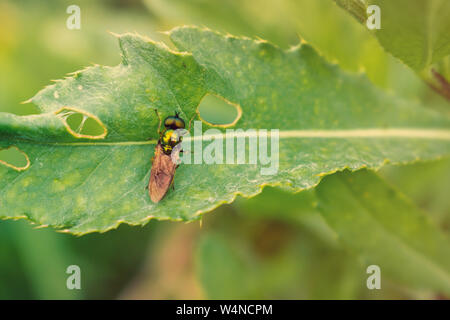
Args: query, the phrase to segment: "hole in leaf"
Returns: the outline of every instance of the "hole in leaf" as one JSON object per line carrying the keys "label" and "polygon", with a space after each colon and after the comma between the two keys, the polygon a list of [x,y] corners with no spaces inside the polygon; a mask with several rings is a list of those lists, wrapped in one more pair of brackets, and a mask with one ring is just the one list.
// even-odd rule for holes
{"label": "hole in leaf", "polygon": [[12,146],[5,149],[0,149],[0,164],[4,165],[18,171],[22,171],[27,169],[30,165],[30,161],[26,153],[14,146]]}
{"label": "hole in leaf", "polygon": [[197,112],[201,120],[202,120],[210,125],[215,126],[226,127],[234,125],[239,119],[241,117],[242,111],[240,105],[234,104],[223,98],[218,96],[207,94],[201,101],[198,107]]}
{"label": "hole in leaf", "polygon": [[102,139],[107,135],[107,130],[103,123],[95,116],[87,112],[68,107],[63,107],[55,113],[63,122],[70,134],[78,138],[98,139]]}

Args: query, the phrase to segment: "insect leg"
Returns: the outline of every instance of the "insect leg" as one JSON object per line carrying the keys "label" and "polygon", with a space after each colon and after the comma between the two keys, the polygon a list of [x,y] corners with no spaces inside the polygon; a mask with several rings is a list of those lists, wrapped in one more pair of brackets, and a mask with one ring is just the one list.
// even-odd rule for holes
{"label": "insect leg", "polygon": [[154,109],[155,112],[159,120],[158,131],[158,135],[160,136],[161,134],[160,129],[161,129],[161,125],[162,121],[161,123],[161,118],[157,110],[158,109]]}
{"label": "insect leg", "polygon": [[196,116],[195,114],[190,120],[189,123],[189,127],[188,131],[190,132],[191,128],[191,124],[194,119]]}

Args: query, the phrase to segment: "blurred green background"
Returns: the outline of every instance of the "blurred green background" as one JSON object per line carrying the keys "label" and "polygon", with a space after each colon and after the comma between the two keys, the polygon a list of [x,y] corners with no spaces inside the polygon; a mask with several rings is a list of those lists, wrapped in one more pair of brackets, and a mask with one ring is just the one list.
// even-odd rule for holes
{"label": "blurred green background", "polygon": [[[207,298],[322,299],[437,298],[437,293],[419,291],[397,284],[395,279],[383,279],[383,290],[367,290],[365,268],[357,256],[341,248],[333,232],[310,204],[308,191],[294,196],[268,187],[262,194],[251,200],[238,199],[234,204],[223,206],[204,216],[201,225],[197,222],[189,224],[151,221],[146,227],[132,227],[125,225],[105,234],[91,234],[80,238],[44,229],[35,229],[27,221],[0,221],[0,299],[100,299],[119,298],[126,299]],[[93,64],[114,65],[120,62],[117,40],[108,33],[136,32],[171,45],[162,32],[178,25],[193,24],[233,34],[266,39],[285,49],[296,44],[302,39],[312,44],[327,59],[352,72],[366,72],[373,83],[406,98],[448,108],[411,70],[384,52],[376,40],[349,15],[329,0],[90,0],[79,1],[50,0],[45,1],[1,0],[0,8],[0,111],[24,115],[38,112],[32,104],[20,104],[55,79],[63,78],[66,74]],[[450,227],[450,164],[448,159],[429,163],[383,169],[381,174],[426,212],[447,232]],[[72,264],[81,266],[82,290],[67,290],[65,269]],[[81,9],[81,30],[67,30],[66,25],[66,7],[76,3]],[[218,111],[205,105],[200,110],[204,119],[219,123],[227,116],[225,111]]]}

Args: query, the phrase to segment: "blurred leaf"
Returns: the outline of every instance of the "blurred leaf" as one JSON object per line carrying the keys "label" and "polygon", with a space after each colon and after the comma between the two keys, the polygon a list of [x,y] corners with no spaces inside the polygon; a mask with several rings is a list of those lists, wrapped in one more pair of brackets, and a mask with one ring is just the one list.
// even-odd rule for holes
{"label": "blurred leaf", "polygon": [[[392,0],[335,0],[337,4],[345,9],[354,16],[365,26],[368,16],[366,12],[367,7],[373,5],[379,6],[381,15],[380,20],[382,28],[374,30],[374,34],[385,49],[418,73],[437,91],[450,100],[450,87],[448,75],[450,71],[449,63],[441,63],[444,58],[448,59],[450,52],[450,2],[439,0]],[[434,64],[434,70],[430,69]]]}
{"label": "blurred leaf", "polygon": [[[160,23],[167,29],[182,25],[194,25],[206,26],[217,31],[252,37],[258,36],[280,45],[288,46],[298,42],[298,38],[292,23],[292,16],[288,13],[298,12],[294,5],[296,3],[290,0],[286,1],[271,0],[267,1],[243,0],[229,0],[225,1],[215,0],[192,0],[188,1],[180,0],[143,0],[148,9],[160,19]],[[284,20],[279,18],[284,16]]]}
{"label": "blurred leaf", "polygon": [[[10,225],[15,235],[15,239],[19,249],[20,261],[23,265],[24,270],[24,274],[32,288],[35,297],[39,299],[78,299],[83,297],[83,291],[77,290],[69,290],[66,286],[67,277],[66,270],[69,265],[75,264],[74,255],[69,249],[66,241],[58,241],[58,235],[48,230],[32,231],[29,225],[22,224]],[[23,298],[22,295],[17,298]]]}
{"label": "blurred leaf", "polygon": [[[111,299],[116,298],[125,285],[133,278],[136,271],[140,269],[149,245],[149,239],[160,225],[152,224],[151,228],[142,228],[138,229],[124,226],[107,234],[93,234],[80,238],[58,233],[48,229],[36,229],[24,221],[0,221],[0,299]],[[69,265],[78,265],[81,269],[81,290],[69,290],[66,286],[66,281],[69,276],[65,271]],[[127,254],[127,260],[122,257],[125,250]]]}
{"label": "blurred leaf", "polygon": [[275,219],[287,223],[305,227],[312,233],[323,241],[327,243],[331,246],[336,246],[336,235],[332,229],[328,226],[316,207],[317,203],[317,199],[314,190],[306,190],[299,193],[290,193],[277,188],[266,187],[261,194],[249,199],[238,197],[232,206],[245,213],[245,216],[263,219]]}
{"label": "blurred leaf", "polygon": [[337,4],[341,6],[355,16],[357,16],[358,20],[365,25],[367,20],[366,8],[371,5],[376,5],[380,7],[381,17],[381,29],[375,29],[375,34],[378,39],[385,49],[401,60],[413,69],[419,72],[427,68],[450,54],[450,36],[449,32],[450,28],[450,2],[438,0],[398,0],[394,1],[386,0],[369,0],[365,1],[357,0],[335,0]]}
{"label": "blurred leaf", "polygon": [[108,36],[108,31],[117,33],[131,31],[146,32],[155,39],[162,39],[163,35],[151,30],[160,30],[149,13],[141,8],[126,8],[114,9],[111,1],[101,1],[79,0],[75,2],[81,9],[81,30],[69,30],[66,26],[66,19],[70,16],[66,12],[67,7],[73,3],[67,0],[49,0],[44,2],[28,1],[2,0],[0,4],[0,70],[0,111],[23,115],[39,113],[33,104],[20,104],[46,85],[50,79],[62,78],[69,72],[100,61],[104,64],[117,64],[120,60],[115,39]]}
{"label": "blurred leaf", "polygon": [[[241,234],[234,238],[227,236],[221,228],[215,228],[202,236],[199,241],[196,254],[196,271],[207,298],[212,299],[351,299],[358,298],[365,283],[363,270],[355,258],[339,249],[330,247],[313,236],[301,229],[295,231],[295,236],[287,241],[284,246],[269,255],[259,255],[255,248],[251,246],[251,239]],[[272,223],[268,227],[277,227]],[[243,215],[241,221],[246,219]]]}
{"label": "blurred leaf", "polygon": [[365,24],[367,20],[366,5],[364,1],[365,0],[335,0],[336,3],[340,6],[346,10],[355,18],[361,23]]}
{"label": "blurred leaf", "polygon": [[75,255],[76,259],[72,259],[70,263],[79,265],[82,271],[83,282],[82,289],[85,299],[117,299],[122,290],[134,279],[136,275],[142,268],[148,254],[152,253],[153,249],[149,246],[153,241],[156,232],[160,229],[160,225],[156,221],[143,228],[133,228],[124,224],[114,231],[104,234],[91,234],[80,238],[67,235],[59,235],[67,237],[68,249]]}
{"label": "blurred leaf", "polygon": [[405,166],[387,166],[380,170],[380,174],[388,181],[393,184],[403,193],[416,203],[417,206],[429,213],[444,230],[449,230],[450,226],[450,197],[447,196],[450,189],[450,159],[439,159],[441,160],[421,163],[417,163]]}
{"label": "blurred leaf", "polygon": [[[2,166],[0,172],[3,188],[0,204],[3,218],[26,218],[39,224],[48,225],[78,234],[108,230],[123,222],[135,225],[145,223],[150,219],[191,220],[221,204],[233,201],[237,194],[252,196],[258,194],[264,185],[279,185],[291,191],[297,191],[317,185],[321,176],[346,168],[354,170],[364,167],[377,168],[387,162],[404,163],[421,159],[431,159],[450,153],[450,118],[423,108],[419,104],[399,99],[375,88],[363,75],[353,75],[342,72],[337,66],[328,64],[307,44],[285,51],[266,42],[221,35],[211,31],[187,27],[173,30],[169,35],[181,53],[172,51],[163,45],[135,35],[118,36],[122,53],[122,63],[115,67],[96,66],[86,69],[39,92],[32,100],[43,114],[30,116],[0,115],[0,149],[14,145],[27,154],[31,164],[27,170],[18,171]],[[146,188],[151,166],[150,161],[157,138],[158,119],[154,109],[163,118],[178,110],[184,119],[192,119],[201,100],[207,94],[213,94],[240,106],[243,113],[236,126],[245,129],[280,128],[279,168],[277,174],[265,175],[261,173],[262,165],[183,165],[177,170],[175,191],[171,191],[163,201],[157,204],[150,202]],[[66,127],[68,118],[77,113],[82,114],[97,126],[97,136],[89,136],[87,132],[70,130]]]}
{"label": "blurred leaf", "polygon": [[209,299],[243,299],[247,297],[248,293],[248,280],[244,269],[244,265],[238,256],[234,253],[225,240],[215,235],[209,235],[203,237],[199,243],[197,251],[197,271],[200,281],[205,285],[206,294]]}
{"label": "blurred leaf", "polygon": [[[211,29],[244,36],[253,37],[258,36],[284,48],[297,44],[301,41],[307,41],[322,55],[329,61],[337,62],[343,69],[354,72],[364,71],[372,82],[380,87],[390,89],[398,95],[415,99],[419,99],[433,106],[440,101],[434,101],[441,97],[435,93],[409,68],[384,50],[376,38],[368,35],[367,30],[354,19],[349,18],[348,13],[328,0],[264,0],[231,0],[225,2],[221,0],[146,0],[145,2],[151,13],[157,16],[162,29],[169,29],[179,25],[205,25]],[[447,102],[443,100],[443,106],[439,110],[448,110]],[[365,13],[366,7],[362,9]]]}
{"label": "blurred leaf", "polygon": [[411,287],[435,290],[450,294],[450,243],[448,238],[432,223],[428,217],[414,207],[404,196],[388,186],[374,174],[366,170],[351,174],[348,172],[340,173],[326,178],[316,189],[319,199],[319,208],[328,223],[340,237],[342,244],[363,257],[366,266],[374,264],[381,267],[382,280],[384,275],[396,281],[401,282]]}

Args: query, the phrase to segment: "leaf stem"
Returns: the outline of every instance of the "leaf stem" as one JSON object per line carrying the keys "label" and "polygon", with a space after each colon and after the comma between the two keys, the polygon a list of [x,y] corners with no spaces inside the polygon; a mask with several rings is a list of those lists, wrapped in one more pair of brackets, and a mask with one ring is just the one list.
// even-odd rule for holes
{"label": "leaf stem", "polygon": [[439,72],[434,69],[431,69],[432,74],[437,83],[437,85],[433,83],[429,82],[426,83],[436,92],[441,95],[445,98],[450,101],[450,83],[446,80],[444,76],[442,76]]}

